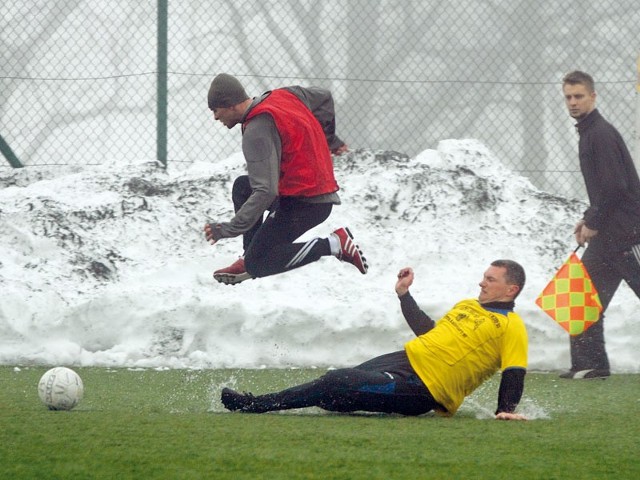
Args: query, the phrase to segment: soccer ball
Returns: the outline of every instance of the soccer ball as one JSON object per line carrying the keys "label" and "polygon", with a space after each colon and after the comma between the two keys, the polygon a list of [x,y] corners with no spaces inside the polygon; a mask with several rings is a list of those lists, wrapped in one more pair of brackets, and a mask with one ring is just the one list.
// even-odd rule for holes
{"label": "soccer ball", "polygon": [[38,387],[38,393],[41,400],[50,410],[70,410],[76,406],[83,397],[84,389],[83,383],[79,375],[74,371],[65,367],[55,367],[44,373],[39,382]]}

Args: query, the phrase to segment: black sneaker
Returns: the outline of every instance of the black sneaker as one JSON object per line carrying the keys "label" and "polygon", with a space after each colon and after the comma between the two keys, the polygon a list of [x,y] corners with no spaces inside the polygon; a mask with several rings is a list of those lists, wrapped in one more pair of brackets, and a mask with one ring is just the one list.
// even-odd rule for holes
{"label": "black sneaker", "polygon": [[253,404],[255,398],[252,394],[248,393],[243,394],[235,391],[229,388],[224,387],[221,393],[221,401],[226,409],[233,411],[243,410],[249,407]]}
{"label": "black sneaker", "polygon": [[585,370],[578,370],[580,371],[573,370],[560,374],[559,377],[565,379],[604,379],[610,376],[610,371],[606,369],[587,369]]}

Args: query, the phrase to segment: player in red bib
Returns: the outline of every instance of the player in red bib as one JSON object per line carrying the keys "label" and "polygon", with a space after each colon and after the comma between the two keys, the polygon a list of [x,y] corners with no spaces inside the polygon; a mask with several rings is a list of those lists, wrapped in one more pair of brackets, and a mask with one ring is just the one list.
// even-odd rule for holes
{"label": "player in red bib", "polygon": [[[238,177],[234,182],[232,193],[235,215],[231,220],[210,222],[205,225],[205,237],[214,245],[219,239],[243,235],[244,255],[230,266],[214,272],[214,279],[226,284],[236,284],[248,279],[278,274],[317,261],[322,257],[332,255],[345,262],[351,263],[363,274],[367,273],[368,263],[347,227],[339,228],[324,238],[314,238],[305,242],[295,242],[299,237],[328,218],[334,205],[340,204],[338,193],[339,188],[333,173],[332,153],[338,155],[347,151],[347,145],[335,135],[335,117],[332,97],[329,91],[318,88],[288,87],[266,92],[255,98],[249,98],[240,82],[235,77],[222,73],[214,78],[208,94],[208,104],[216,119],[230,129],[238,124],[242,126],[242,148],[249,174]],[[264,213],[268,211],[267,217],[263,220]]]}

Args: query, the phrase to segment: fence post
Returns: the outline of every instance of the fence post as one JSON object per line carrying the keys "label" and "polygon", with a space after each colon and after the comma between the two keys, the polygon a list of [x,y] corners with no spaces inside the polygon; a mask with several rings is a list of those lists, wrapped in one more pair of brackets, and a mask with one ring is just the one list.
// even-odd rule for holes
{"label": "fence post", "polygon": [[10,165],[14,168],[20,168],[24,167],[8,144],[0,134],[0,153],[2,153],[8,161]]}
{"label": "fence post", "polygon": [[168,95],[167,91],[168,85],[167,79],[168,31],[168,0],[158,0],[157,50],[157,160],[162,163],[165,168],[167,167],[167,99]]}

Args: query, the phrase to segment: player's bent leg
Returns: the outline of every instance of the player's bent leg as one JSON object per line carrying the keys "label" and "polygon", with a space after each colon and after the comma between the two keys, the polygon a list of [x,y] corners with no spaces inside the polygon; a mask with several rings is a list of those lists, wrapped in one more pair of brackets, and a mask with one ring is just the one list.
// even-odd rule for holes
{"label": "player's bent leg", "polygon": [[269,216],[254,237],[245,255],[245,265],[248,272],[254,277],[263,277],[277,274],[303,266],[316,261],[323,256],[330,255],[330,248],[327,239],[312,239],[306,242],[292,243],[299,237],[328,218],[332,208],[332,204],[305,204],[304,202],[281,199],[278,209]]}

